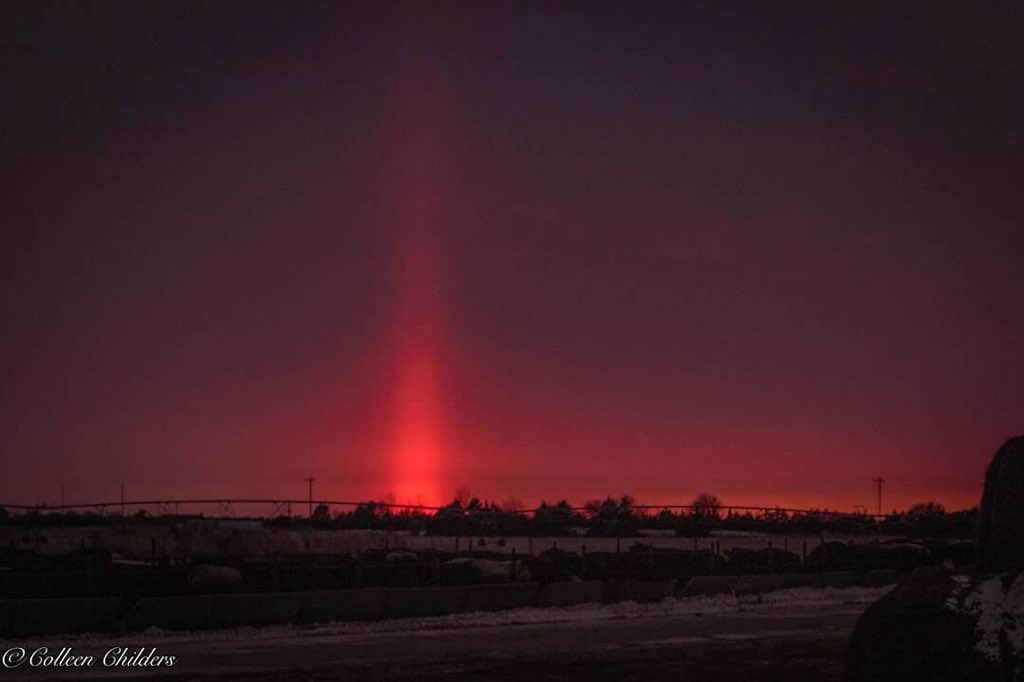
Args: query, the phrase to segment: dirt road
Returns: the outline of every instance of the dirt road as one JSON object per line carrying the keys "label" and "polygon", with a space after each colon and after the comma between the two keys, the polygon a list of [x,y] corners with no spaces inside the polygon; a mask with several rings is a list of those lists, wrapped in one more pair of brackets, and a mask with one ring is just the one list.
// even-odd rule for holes
{"label": "dirt road", "polygon": [[[788,680],[839,680],[846,643],[854,623],[867,604],[839,604],[700,615],[660,615],[590,621],[424,629],[408,631],[342,633],[295,629],[230,633],[199,633],[69,642],[74,655],[92,655],[98,662],[111,645],[178,657],[174,668],[134,669],[107,668],[98,663],[86,668],[43,668],[26,665],[3,671],[4,680],[93,679],[304,681],[357,680],[603,680]],[[53,655],[62,647],[58,642],[45,642]],[[2,645],[31,648],[37,644],[9,642]]]}

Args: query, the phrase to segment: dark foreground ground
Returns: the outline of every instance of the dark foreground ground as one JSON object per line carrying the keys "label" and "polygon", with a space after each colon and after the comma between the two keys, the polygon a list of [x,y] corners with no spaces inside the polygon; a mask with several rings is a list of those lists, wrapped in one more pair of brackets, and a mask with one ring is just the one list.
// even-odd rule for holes
{"label": "dark foreground ground", "polygon": [[[840,681],[845,646],[856,619],[865,604],[723,614],[649,617],[630,619],[376,633],[319,634],[315,631],[228,636],[222,633],[131,639],[119,643],[126,646],[156,646],[159,654],[178,656],[180,663],[171,669],[145,671],[104,669],[44,670],[25,667],[1,671],[4,680],[78,679],[243,680],[264,682],[350,680],[618,680],[705,680],[729,682],[744,680]],[[101,654],[117,640],[100,642],[70,641],[76,653]],[[39,645],[7,642],[2,647]],[[52,649],[61,642],[45,642]]]}

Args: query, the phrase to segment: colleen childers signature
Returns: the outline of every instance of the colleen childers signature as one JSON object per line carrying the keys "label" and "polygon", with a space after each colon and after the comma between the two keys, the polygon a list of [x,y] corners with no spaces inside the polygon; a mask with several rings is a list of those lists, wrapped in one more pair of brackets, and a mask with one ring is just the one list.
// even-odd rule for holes
{"label": "colleen childers signature", "polygon": [[156,647],[141,647],[137,649],[117,646],[111,648],[101,655],[77,653],[73,647],[63,647],[56,650],[44,646],[31,649],[20,647],[9,647],[0,656],[0,661],[5,668],[16,668],[24,666],[35,668],[89,668],[99,666],[109,668],[145,668],[172,667],[178,663],[177,656],[158,654]]}

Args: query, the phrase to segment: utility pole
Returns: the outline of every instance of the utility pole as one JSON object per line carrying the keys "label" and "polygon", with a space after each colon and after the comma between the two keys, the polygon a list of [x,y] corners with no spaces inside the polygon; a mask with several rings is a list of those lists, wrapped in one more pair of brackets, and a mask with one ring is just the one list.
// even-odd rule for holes
{"label": "utility pole", "polygon": [[882,486],[884,479],[880,476],[872,480],[877,484],[877,514],[880,518],[882,515]]}
{"label": "utility pole", "polygon": [[121,515],[123,519],[125,516],[125,493],[124,482],[122,481],[120,485],[120,497]]}
{"label": "utility pole", "polygon": [[312,526],[313,512],[313,484],[316,479],[311,475],[303,479],[308,483],[309,507],[309,517],[310,523]]}

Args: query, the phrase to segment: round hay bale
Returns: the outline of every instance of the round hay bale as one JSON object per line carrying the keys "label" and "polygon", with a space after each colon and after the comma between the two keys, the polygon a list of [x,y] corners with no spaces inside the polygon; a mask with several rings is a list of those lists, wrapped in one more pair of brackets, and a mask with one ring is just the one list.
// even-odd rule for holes
{"label": "round hay bale", "polygon": [[240,571],[233,567],[202,564],[197,564],[189,569],[187,580],[190,591],[196,593],[210,593],[239,591],[243,584],[243,579]]}
{"label": "round hay bale", "polygon": [[858,620],[849,645],[843,682],[904,682],[908,680],[928,680],[932,682],[979,682],[998,679],[998,665],[977,654],[975,643],[976,616],[951,607],[963,588],[947,576],[923,576],[898,586],[869,608]]}
{"label": "round hay bale", "polygon": [[977,546],[980,569],[987,572],[1003,572],[1018,573],[1024,569],[1024,476],[1024,436],[1012,437],[1001,447],[988,467],[979,513]]}

